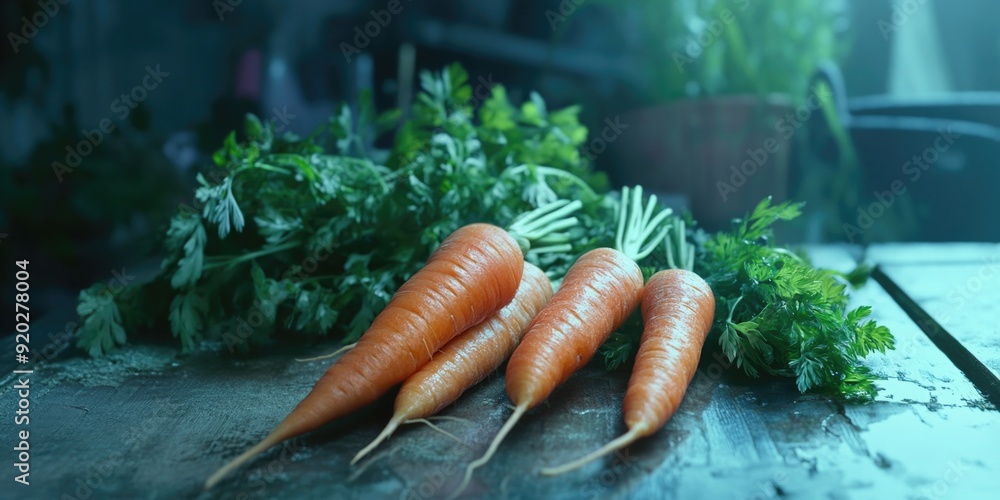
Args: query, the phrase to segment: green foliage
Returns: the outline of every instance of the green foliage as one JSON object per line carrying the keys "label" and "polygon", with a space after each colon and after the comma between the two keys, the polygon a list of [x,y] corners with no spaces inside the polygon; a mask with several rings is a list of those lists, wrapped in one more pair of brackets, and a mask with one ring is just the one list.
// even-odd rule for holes
{"label": "green foliage", "polygon": [[203,336],[204,326],[204,318],[208,311],[208,303],[199,291],[195,289],[175,296],[170,306],[169,320],[172,333],[175,338],[180,337],[184,351],[191,351]]}
{"label": "green foliage", "polygon": [[[800,215],[801,205],[788,203],[774,205],[766,198],[744,219],[734,221],[733,231],[696,238],[697,248],[694,270],[711,285],[716,301],[716,315],[713,327],[723,355],[739,369],[753,377],[765,375],[793,377],[800,391],[819,390],[845,400],[866,401],[874,397],[873,375],[860,363],[867,354],[894,349],[893,338],[887,328],[865,319],[872,313],[867,305],[848,311],[847,287],[862,285],[871,269],[864,265],[847,274],[813,267],[805,258],[773,244],[772,226],[775,222],[791,220]],[[642,323],[634,316],[601,349],[609,369],[622,364],[637,351]],[[653,266],[663,268],[663,261],[652,261]],[[643,270],[647,278],[655,268]]]}
{"label": "green foliage", "polygon": [[830,390],[843,396],[874,395],[871,377],[861,364],[861,359],[868,354],[893,349],[893,339],[887,328],[865,319],[871,314],[870,306],[847,310],[847,284],[862,282],[863,269],[847,275],[813,267],[803,257],[773,245],[770,225],[779,220],[790,220],[799,214],[801,206],[787,203],[772,205],[766,199],[730,233],[719,233],[706,240],[701,247],[696,269],[710,284],[716,296],[717,310],[715,325],[724,355],[750,376],[764,374],[795,377],[800,392],[815,389]]}
{"label": "green foliage", "polygon": [[81,292],[77,312],[83,320],[77,346],[86,350],[93,356],[99,356],[111,350],[117,345],[124,345],[126,341],[126,334],[122,324],[122,318],[117,305],[113,299],[114,295],[105,285],[95,285]]}
{"label": "green foliage", "polygon": [[557,279],[582,251],[606,242],[605,221],[613,207],[600,193],[607,185],[579,155],[587,130],[577,122],[577,108],[550,111],[537,93],[520,107],[510,102],[501,86],[475,111],[466,72],[455,64],[438,73],[422,73],[421,89],[408,121],[399,128],[388,151],[375,148],[376,139],[399,125],[399,109],[377,114],[367,93],[354,108],[343,104],[326,125],[308,137],[277,136],[271,125],[248,115],[241,140],[232,132],[213,156],[215,168],[199,174],[194,207],[181,210],[172,219],[163,244],[164,258],[160,273],[151,284],[130,286],[131,294],[117,297],[108,307],[94,307],[92,290],[81,293],[81,346],[95,356],[125,342],[125,326],[172,333],[187,352],[205,339],[216,340],[236,350],[292,334],[333,335],[349,343],[360,336],[402,283],[422,266],[433,249],[458,227],[478,220],[506,226],[518,215],[556,198],[579,199],[584,203],[577,226],[568,230],[575,246],[563,252],[529,253],[527,259],[545,268]]}
{"label": "green foliage", "polygon": [[808,81],[820,61],[838,58],[844,50],[836,28],[845,20],[845,2],[837,0],[783,0],[768,2],[753,0],[681,0],[666,2],[655,0],[604,1],[598,3],[633,14],[640,22],[641,42],[634,53],[645,73],[642,88],[651,100],[660,101],[715,95],[750,93],[756,94],[783,93],[798,97],[804,95]]}

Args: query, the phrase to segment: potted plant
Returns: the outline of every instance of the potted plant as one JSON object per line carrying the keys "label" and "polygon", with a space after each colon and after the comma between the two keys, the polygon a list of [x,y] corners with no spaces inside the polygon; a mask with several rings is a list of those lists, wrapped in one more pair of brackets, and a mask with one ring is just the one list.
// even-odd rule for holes
{"label": "potted plant", "polygon": [[767,195],[779,200],[787,196],[790,152],[795,134],[812,115],[820,116],[825,95],[807,95],[808,81],[821,61],[835,59],[839,52],[838,31],[844,12],[841,2],[825,0],[786,0],[770,2],[751,0],[625,0],[605,3],[639,28],[632,54],[643,74],[635,86],[641,105],[621,116],[629,128],[610,148],[614,164],[613,179],[620,184],[639,183],[661,193],[684,193],[695,217],[708,229],[718,228],[746,212]]}

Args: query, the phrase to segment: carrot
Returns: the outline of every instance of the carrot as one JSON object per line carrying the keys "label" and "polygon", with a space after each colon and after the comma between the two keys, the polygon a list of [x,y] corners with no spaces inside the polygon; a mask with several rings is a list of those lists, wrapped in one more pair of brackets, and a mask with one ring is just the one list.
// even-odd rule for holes
{"label": "carrot", "polygon": [[228,473],[267,449],[283,441],[310,431],[369,404],[414,373],[431,359],[432,355],[458,334],[480,322],[511,301],[520,282],[523,269],[523,255],[518,242],[504,230],[495,226],[477,223],[462,227],[446,238],[432,254],[424,267],[403,284],[358,342],[357,346],[334,363],[293,411],[263,440],[221,468],[207,480],[205,487],[209,489]]}
{"label": "carrot", "polygon": [[565,381],[577,370],[587,363],[610,334],[623,323],[639,303],[643,286],[643,275],[634,260],[620,251],[608,248],[598,248],[582,255],[568,271],[559,289],[530,325],[524,339],[511,356],[506,372],[506,388],[508,396],[517,408],[500,430],[483,457],[469,464],[463,482],[453,495],[460,493],[468,484],[475,469],[488,462],[508,432],[527,411],[544,401],[556,387]]}
{"label": "carrot", "polygon": [[611,333],[623,323],[641,301],[644,284],[643,274],[636,263],[649,255],[666,236],[670,228],[662,225],[673,211],[666,209],[656,212],[656,195],[650,196],[644,208],[641,185],[633,189],[623,188],[618,210],[618,222],[615,239],[616,249],[600,248],[587,252],[576,261],[564,277],[562,284],[549,303],[533,321],[523,342],[513,353],[506,372],[507,395],[515,405],[515,410],[502,427],[483,456],[468,465],[462,482],[450,498],[456,497],[467,487],[475,469],[488,462],[504,438],[525,413],[545,400],[553,390],[589,361]]}
{"label": "carrot", "polygon": [[[353,348],[333,364],[292,412],[261,441],[216,471],[205,483],[205,489],[211,488],[230,472],[275,444],[313,430],[330,421],[348,414],[372,402],[424,366],[443,345],[462,332],[485,319],[512,300],[522,277],[525,251],[554,251],[568,246],[569,233],[559,232],[579,223],[571,214],[583,206],[579,201],[556,200],[516,218],[506,230],[487,224],[470,224],[455,231],[433,252],[424,267],[403,284]],[[540,242],[549,245],[531,249],[531,242]]]}
{"label": "carrot", "polygon": [[485,321],[467,330],[447,344],[431,361],[404,382],[395,400],[394,414],[386,427],[373,442],[360,451],[350,463],[355,463],[389,437],[402,423],[424,419],[435,414],[458,399],[465,390],[477,384],[498,367],[509,357],[521,340],[529,324],[553,294],[552,286],[546,274],[539,268],[526,262],[520,285],[512,301]]}
{"label": "carrot", "polygon": [[623,413],[628,432],[590,454],[562,466],[542,470],[542,474],[554,475],[570,471],[624,447],[659,430],[676,411],[697,368],[703,344],[714,319],[715,301],[710,287],[700,276],[687,270],[673,269],[658,272],[650,278],[645,288],[641,305],[644,327],[639,349],[625,396]]}

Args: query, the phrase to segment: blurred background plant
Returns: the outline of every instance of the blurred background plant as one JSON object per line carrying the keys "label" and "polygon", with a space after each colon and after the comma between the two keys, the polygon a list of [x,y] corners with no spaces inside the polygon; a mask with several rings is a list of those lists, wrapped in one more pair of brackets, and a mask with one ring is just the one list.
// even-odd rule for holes
{"label": "blurred background plant", "polygon": [[[675,1],[627,0],[620,2],[605,0],[593,3],[590,8],[608,11],[632,20],[638,28],[629,51],[641,72],[631,83],[639,99],[623,120],[638,126],[610,149],[619,166],[612,175],[619,184],[641,183],[675,199],[709,229],[721,229],[732,218],[747,212],[761,197],[771,195],[780,201],[796,191],[805,157],[794,154],[809,136],[792,117],[808,101],[810,80],[823,62],[840,60],[850,49],[848,10],[844,1],[788,0],[765,2],[742,0]],[[811,177],[849,174],[856,177],[857,164],[848,161],[831,168],[810,170]],[[847,197],[845,191],[859,188],[857,183],[838,182],[839,192],[821,193],[820,205]],[[816,113],[821,119],[836,120],[840,117],[810,108],[808,114]],[[826,128],[836,131],[838,123]]]}
{"label": "blurred background plant", "polygon": [[639,31],[636,55],[645,77],[639,81],[638,90],[652,103],[679,99],[741,94],[764,95],[774,93],[785,94],[796,100],[804,99],[808,82],[820,61],[840,59],[850,47],[844,42],[849,21],[844,0],[782,0],[767,2],[752,0],[681,0],[670,2],[651,0],[599,0],[592,4],[621,10],[623,15],[638,21]]}

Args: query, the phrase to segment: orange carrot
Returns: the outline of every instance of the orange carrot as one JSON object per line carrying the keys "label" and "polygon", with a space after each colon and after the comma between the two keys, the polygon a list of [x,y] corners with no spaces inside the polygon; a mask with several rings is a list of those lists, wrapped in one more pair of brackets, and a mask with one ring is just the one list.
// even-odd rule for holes
{"label": "orange carrot", "polygon": [[624,401],[624,420],[629,431],[601,448],[579,459],[559,467],[544,469],[542,474],[553,475],[576,469],[587,463],[624,447],[659,430],[676,411],[697,368],[705,339],[714,319],[715,305],[714,296],[708,284],[696,274],[687,270],[674,269],[657,272],[647,283],[642,298],[643,333]]}
{"label": "orange carrot", "polygon": [[351,463],[355,463],[389,436],[403,423],[429,417],[435,414],[458,399],[464,391],[477,384],[498,367],[508,358],[520,342],[533,318],[545,305],[553,294],[552,286],[546,274],[539,268],[526,262],[520,285],[512,301],[485,321],[467,330],[447,344],[431,361],[404,382],[395,400],[394,414],[388,424],[375,440],[356,455]]}
{"label": "orange carrot", "polygon": [[404,283],[358,342],[357,346],[335,362],[294,410],[263,440],[221,468],[207,480],[205,487],[210,488],[230,472],[263,451],[283,441],[310,431],[371,403],[425,365],[440,348],[457,335],[488,317],[512,300],[520,282],[524,266],[521,247],[506,230],[487,224],[470,224],[459,229],[443,241],[430,257],[425,266]]}
{"label": "orange carrot", "polygon": [[577,260],[567,273],[559,289],[530,325],[524,339],[511,356],[506,372],[506,392],[517,408],[503,426],[483,457],[469,464],[463,481],[454,494],[460,493],[469,482],[473,471],[490,459],[503,439],[525,412],[543,402],[557,386],[564,382],[576,371],[587,363],[610,334],[623,323],[640,302],[643,286],[643,275],[634,260],[620,251],[608,248],[600,248],[587,252]]}

